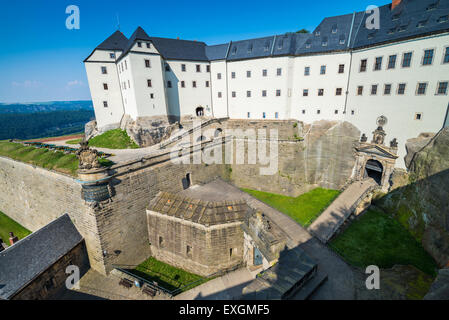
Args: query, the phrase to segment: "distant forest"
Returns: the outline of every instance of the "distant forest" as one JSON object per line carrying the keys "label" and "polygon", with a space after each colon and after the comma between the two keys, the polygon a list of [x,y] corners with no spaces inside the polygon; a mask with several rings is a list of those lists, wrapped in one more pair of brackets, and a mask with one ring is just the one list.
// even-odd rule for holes
{"label": "distant forest", "polygon": [[65,135],[75,133],[84,132],[84,125],[95,117],[92,106],[90,101],[76,102],[54,102],[34,104],[0,104],[0,140],[13,139],[28,139],[48,137]]}

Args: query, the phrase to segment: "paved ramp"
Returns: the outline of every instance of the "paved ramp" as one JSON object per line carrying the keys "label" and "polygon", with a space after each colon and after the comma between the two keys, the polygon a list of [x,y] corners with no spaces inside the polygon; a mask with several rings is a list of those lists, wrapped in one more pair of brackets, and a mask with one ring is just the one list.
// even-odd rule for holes
{"label": "paved ramp", "polygon": [[337,198],[311,225],[308,229],[308,231],[318,238],[322,243],[327,243],[351,214],[363,198],[372,190],[377,187],[377,183],[372,178],[361,181],[357,181],[352,184],[342,193]]}

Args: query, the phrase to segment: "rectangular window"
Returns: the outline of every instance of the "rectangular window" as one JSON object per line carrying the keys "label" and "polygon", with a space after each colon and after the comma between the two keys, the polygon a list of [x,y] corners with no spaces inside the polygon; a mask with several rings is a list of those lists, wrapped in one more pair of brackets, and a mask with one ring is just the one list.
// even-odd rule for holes
{"label": "rectangular window", "polygon": [[418,83],[417,91],[417,95],[424,95],[426,94],[427,84],[428,83]]}
{"label": "rectangular window", "polygon": [[438,85],[437,94],[440,95],[445,95],[447,94],[448,86],[448,82],[439,82]]}
{"label": "rectangular window", "polygon": [[218,98],[222,98],[222,92],[218,92]]}
{"label": "rectangular window", "polygon": [[422,64],[425,65],[431,65],[433,61],[434,51],[433,49],[428,49],[430,50],[425,50],[423,58],[423,60]]}
{"label": "rectangular window", "polygon": [[148,42],[147,41],[146,45],[149,50],[151,48],[151,44]]}
{"label": "rectangular window", "polygon": [[262,97],[266,97],[267,95],[267,91],[266,90],[262,90]]}
{"label": "rectangular window", "polygon": [[358,86],[357,89],[357,95],[361,96],[362,94],[363,96],[363,86]]}
{"label": "rectangular window", "polygon": [[206,68],[206,72],[210,73],[210,65],[207,65]]}
{"label": "rectangular window", "polygon": [[125,69],[127,70],[127,61],[126,60],[124,61],[125,65]]}
{"label": "rectangular window", "polygon": [[141,42],[137,42],[138,47],[142,47],[142,43]]}
{"label": "rectangular window", "polygon": [[250,118],[250,112],[247,112],[247,118]]}
{"label": "rectangular window", "polygon": [[371,95],[377,95],[377,93],[378,85],[372,85],[371,90]]}
{"label": "rectangular window", "polygon": [[205,86],[208,87],[209,87],[209,81],[206,81]]}
{"label": "rectangular window", "polygon": [[385,84],[384,91],[384,95],[390,95],[391,93],[391,89],[392,85],[390,84]]}
{"label": "rectangular window", "polygon": [[322,75],[326,74],[326,66],[324,65],[322,67],[321,65],[320,71],[321,76]]}
{"label": "rectangular window", "polygon": [[345,66],[344,64],[340,64],[339,67],[338,73],[341,74],[345,73],[344,72]]}
{"label": "rectangular window", "polygon": [[403,95],[405,94],[406,84],[404,83],[402,83],[398,85],[398,95]]}
{"label": "rectangular window", "polygon": [[407,68],[411,66],[412,52],[408,52],[403,54],[402,66],[403,68]]}
{"label": "rectangular window", "polygon": [[342,88],[337,88],[336,91],[336,96],[341,96],[342,94]]}
{"label": "rectangular window", "polygon": [[279,117],[279,116],[278,112],[275,112],[275,119],[278,119]]}
{"label": "rectangular window", "polygon": [[185,88],[185,81],[181,81],[181,88]]}
{"label": "rectangular window", "polygon": [[148,79],[147,81],[147,85],[148,87],[152,87],[152,80]]}
{"label": "rectangular window", "polygon": [[277,97],[281,96],[281,90],[279,89],[276,90],[276,95]]}
{"label": "rectangular window", "polygon": [[251,97],[251,91],[247,91],[247,97]]}
{"label": "rectangular window", "polygon": [[317,111],[317,114],[320,114],[321,112],[321,110],[319,108]]}
{"label": "rectangular window", "polygon": [[236,75],[236,73],[235,72],[231,72],[231,78],[234,79],[235,79]]}
{"label": "rectangular window", "polygon": [[283,69],[279,68],[277,70],[277,76],[281,76],[282,74],[282,70]]}
{"label": "rectangular window", "polygon": [[306,112],[306,110],[304,108],[302,111],[302,114],[305,114]]}
{"label": "rectangular window", "polygon": [[338,115],[337,114],[340,112],[338,110],[334,110],[334,114]]}
{"label": "rectangular window", "polygon": [[389,56],[388,69],[394,69],[396,65],[396,63],[397,55],[391,55]]}
{"label": "rectangular window", "polygon": [[101,73],[103,74],[107,74],[107,68],[104,66],[102,66],[101,69]]}
{"label": "rectangular window", "polygon": [[104,90],[108,90],[108,84],[107,83],[103,83],[103,86]]}
{"label": "rectangular window", "polygon": [[361,60],[360,68],[360,72],[366,72],[367,68],[367,59],[363,59],[365,60]]}
{"label": "rectangular window", "polygon": [[306,97],[308,96],[309,92],[309,90],[308,89],[304,89],[303,92],[303,96]]}
{"label": "rectangular window", "polygon": [[246,75],[247,73],[247,78],[250,78],[251,76],[251,71],[247,71]]}
{"label": "rectangular window", "polygon": [[443,63],[449,63],[449,47],[445,48],[445,51]]}
{"label": "rectangular window", "polygon": [[264,111],[263,113],[263,119],[267,118],[266,117],[266,113]]}
{"label": "rectangular window", "polygon": [[181,70],[182,72],[186,72],[186,65],[185,64],[181,64]]}
{"label": "rectangular window", "polygon": [[422,113],[416,113],[414,119],[417,120],[422,120]]}
{"label": "rectangular window", "polygon": [[154,94],[152,92],[150,95],[150,99],[154,99]]}
{"label": "rectangular window", "polygon": [[324,89],[318,89],[318,96],[323,96],[324,94]]}
{"label": "rectangular window", "polygon": [[263,69],[262,74],[263,77],[266,77],[267,75],[267,69]]}
{"label": "rectangular window", "polygon": [[168,88],[172,88],[172,85],[171,81],[167,81],[167,86]]}
{"label": "rectangular window", "polygon": [[196,65],[196,72],[201,72],[201,65]]}
{"label": "rectangular window", "polygon": [[196,82],[197,81],[192,81],[192,87],[195,88],[197,87]]}
{"label": "rectangular window", "polygon": [[381,57],[376,57],[374,68],[374,71],[378,71],[382,69],[382,62],[383,58]]}
{"label": "rectangular window", "polygon": [[165,70],[166,72],[170,71],[170,66],[167,64],[165,64]]}
{"label": "rectangular window", "polygon": [[108,106],[108,102],[107,101],[103,101],[103,104],[106,109]]}
{"label": "rectangular window", "polygon": [[236,97],[236,93],[234,90],[232,93],[232,97],[235,98]]}
{"label": "rectangular window", "polygon": [[150,64],[150,60],[149,59],[145,59],[145,66],[146,68],[150,68],[152,66]]}
{"label": "rectangular window", "polygon": [[304,75],[307,76],[311,75],[310,74],[310,67],[305,67],[304,71]]}
{"label": "rectangular window", "polygon": [[217,73],[217,79],[220,80],[221,78],[221,73]]}

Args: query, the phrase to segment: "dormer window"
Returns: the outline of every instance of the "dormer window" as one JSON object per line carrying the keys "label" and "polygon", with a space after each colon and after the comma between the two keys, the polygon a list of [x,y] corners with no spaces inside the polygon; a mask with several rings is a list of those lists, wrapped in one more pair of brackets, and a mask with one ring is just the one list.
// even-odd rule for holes
{"label": "dormer window", "polygon": [[449,15],[444,15],[446,16],[442,16],[437,19],[437,22],[440,23],[448,22],[449,18]]}
{"label": "dormer window", "polygon": [[232,55],[235,55],[237,51],[237,47],[233,47],[232,51]]}
{"label": "dormer window", "polygon": [[282,49],[283,47],[283,40],[281,39],[278,43],[278,49]]}
{"label": "dormer window", "polygon": [[398,28],[398,32],[403,32],[407,30],[408,25],[403,25]]}
{"label": "dormer window", "polygon": [[421,28],[425,26],[426,25],[428,20],[421,20],[423,21],[419,21],[417,25],[417,28]]}
{"label": "dormer window", "polygon": [[317,28],[315,32],[315,36],[320,36],[321,32],[320,34],[320,28]]}
{"label": "dormer window", "polygon": [[332,32],[333,34],[337,33],[338,29],[337,30],[337,25],[333,25],[332,28]]}
{"label": "dormer window", "polygon": [[389,28],[388,34],[391,35],[395,33],[396,28],[391,28],[390,30]]}
{"label": "dormer window", "polygon": [[327,37],[323,37],[322,42],[322,46],[324,47],[328,45],[328,38]]}
{"label": "dormer window", "polygon": [[266,43],[265,41],[264,51],[269,51],[270,43],[268,40]]}
{"label": "dormer window", "polygon": [[371,33],[369,34],[368,34],[367,38],[369,39],[373,39],[375,34],[376,33]]}
{"label": "dormer window", "polygon": [[341,37],[340,35],[339,42],[341,45],[345,44],[345,37],[342,35]]}
{"label": "dormer window", "polygon": [[400,13],[396,13],[398,14],[394,14],[392,17],[392,21],[398,20],[400,16]]}
{"label": "dormer window", "polygon": [[253,47],[253,46],[251,43],[248,47],[248,53],[252,53]]}
{"label": "dormer window", "polygon": [[436,9],[438,7],[439,3],[439,1],[437,1],[429,5],[426,9],[427,11],[431,11]]}
{"label": "dormer window", "polygon": [[307,40],[306,44],[306,48],[308,49],[311,48],[311,40],[309,40],[311,39]]}

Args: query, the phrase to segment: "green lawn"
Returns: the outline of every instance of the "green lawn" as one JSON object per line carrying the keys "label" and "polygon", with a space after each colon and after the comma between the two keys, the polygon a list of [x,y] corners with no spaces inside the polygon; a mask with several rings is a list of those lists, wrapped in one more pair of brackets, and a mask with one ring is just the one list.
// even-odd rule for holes
{"label": "green lawn", "polygon": [[78,167],[78,160],[75,154],[65,154],[59,151],[55,152],[44,148],[37,148],[30,146],[25,146],[19,143],[15,143],[4,141],[0,141],[0,155],[5,156],[20,161],[38,166],[43,168],[50,169],[76,176],[76,174]]}
{"label": "green lawn", "polygon": [[15,221],[10,218],[4,214],[5,213],[0,212],[0,237],[8,246],[9,244],[9,232],[13,232],[15,236],[16,236],[20,239],[21,239],[23,238],[32,233],[30,231],[23,227]]}
{"label": "green lawn", "polygon": [[162,287],[171,291],[182,288],[179,293],[186,291],[210,280],[210,279],[202,277],[198,275],[190,273],[184,270],[174,267],[163,262],[159,261],[152,257],[151,257],[132,270],[127,270],[130,272],[144,279],[151,281],[156,281]]}
{"label": "green lawn", "polygon": [[403,226],[393,218],[382,212],[371,209],[359,219],[353,222],[351,226],[329,244],[333,249],[340,254],[350,263],[356,266],[364,268],[369,265],[376,265],[381,268],[390,268],[396,265],[412,265],[424,272],[433,276],[436,274],[437,265],[432,258]]}
{"label": "green lawn", "polygon": [[274,208],[288,215],[304,227],[308,227],[313,221],[316,218],[331,204],[340,193],[341,191],[321,188],[317,188],[296,198],[275,194],[247,189],[241,189],[244,191]]}
{"label": "green lawn", "polygon": [[100,148],[117,149],[135,149],[139,147],[128,135],[124,130],[119,129],[115,129],[106,132],[93,138],[89,140],[89,146],[94,147]]}

